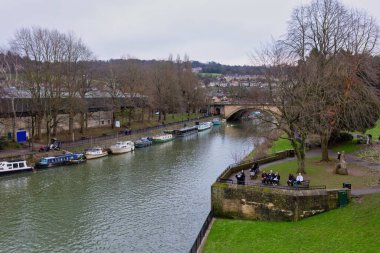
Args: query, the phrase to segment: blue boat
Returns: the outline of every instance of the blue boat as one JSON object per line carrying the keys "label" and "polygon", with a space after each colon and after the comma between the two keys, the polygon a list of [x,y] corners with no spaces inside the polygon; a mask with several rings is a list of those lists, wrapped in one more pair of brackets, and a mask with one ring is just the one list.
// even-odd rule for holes
{"label": "blue boat", "polygon": [[213,125],[221,125],[221,122],[219,118],[214,118],[212,121]]}
{"label": "blue boat", "polygon": [[53,167],[58,166],[74,164],[78,164],[86,161],[84,154],[80,153],[68,153],[70,154],[58,155],[60,156],[45,157],[41,158],[35,165],[36,170],[37,169],[44,169]]}
{"label": "blue boat", "polygon": [[135,147],[137,148],[141,148],[146,147],[152,145],[152,142],[149,137],[143,137],[138,140],[134,142]]}

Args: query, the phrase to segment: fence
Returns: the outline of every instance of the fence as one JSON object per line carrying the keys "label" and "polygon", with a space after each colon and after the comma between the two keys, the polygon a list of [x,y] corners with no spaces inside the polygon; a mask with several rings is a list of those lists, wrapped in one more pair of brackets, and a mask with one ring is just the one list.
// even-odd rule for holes
{"label": "fence", "polygon": [[[325,185],[315,186],[311,186],[305,187],[301,186],[297,187],[296,185],[292,186],[278,185],[265,184],[249,182],[245,182],[244,185],[251,186],[267,188],[279,189],[292,190],[309,190],[326,189],[326,187]],[[231,179],[224,179],[218,178],[218,180],[217,181],[221,183],[232,184],[239,184]]]}
{"label": "fence", "polygon": [[196,238],[194,243],[193,243],[192,247],[189,252],[192,253],[196,253],[198,249],[201,244],[203,239],[210,224],[213,218],[213,211],[211,210],[208,215],[199,233],[198,234],[197,238]]}

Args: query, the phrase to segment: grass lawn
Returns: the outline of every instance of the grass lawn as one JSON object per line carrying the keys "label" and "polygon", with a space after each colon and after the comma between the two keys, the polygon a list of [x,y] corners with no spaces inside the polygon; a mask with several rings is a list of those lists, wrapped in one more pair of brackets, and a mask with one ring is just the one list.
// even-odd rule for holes
{"label": "grass lawn", "polygon": [[359,150],[363,148],[363,146],[362,144],[358,144],[354,141],[346,141],[348,142],[341,143],[331,148],[332,150],[336,152],[340,152],[345,151],[345,153],[351,153],[355,151]]}
{"label": "grass lawn", "polygon": [[296,253],[323,252],[379,252],[380,220],[380,194],[372,194],[364,197],[358,201],[350,204],[346,208],[337,209],[324,213],[296,222],[271,222],[251,221],[216,219],[209,234],[204,248],[203,253],[243,252],[292,252]]}
{"label": "grass lawn", "polygon": [[[352,165],[348,164],[349,171],[349,175],[338,175],[334,173],[335,165],[335,161],[325,162],[320,162],[320,157],[316,158],[312,158],[306,159],[306,173],[305,178],[311,180],[310,185],[326,185],[327,188],[341,188],[343,182],[348,182],[352,184],[352,189],[368,188],[369,187],[376,186],[378,182],[378,178],[380,177],[380,173],[375,171],[371,171],[370,169],[356,165]],[[275,172],[279,172],[282,177],[281,182],[285,184],[288,174],[291,173],[296,174],[297,163],[295,160],[276,164],[273,164],[262,170],[268,171],[272,170]]]}
{"label": "grass lawn", "polygon": [[[280,136],[280,138],[273,142],[272,147],[270,152],[273,154],[277,152],[283,151],[286,150],[293,149],[289,140],[284,138],[281,138]],[[286,136],[281,136],[284,137]]]}
{"label": "grass lawn", "polygon": [[368,135],[366,134],[371,134],[373,138],[371,139],[375,140],[379,140],[378,139],[380,135],[380,121],[379,119],[376,123],[375,127],[371,129],[367,130],[365,134]]}

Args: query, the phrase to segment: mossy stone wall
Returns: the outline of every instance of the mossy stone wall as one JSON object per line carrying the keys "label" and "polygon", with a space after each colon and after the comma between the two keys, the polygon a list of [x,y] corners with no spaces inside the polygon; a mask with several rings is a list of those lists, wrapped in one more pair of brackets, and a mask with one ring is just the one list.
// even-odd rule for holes
{"label": "mossy stone wall", "polygon": [[[266,187],[230,184],[216,182],[211,187],[212,208],[215,216],[220,217],[246,219],[278,221],[295,221],[323,212],[333,209],[338,208],[338,190],[328,190],[324,189],[308,190],[294,190]],[[347,188],[343,190],[349,191]]]}

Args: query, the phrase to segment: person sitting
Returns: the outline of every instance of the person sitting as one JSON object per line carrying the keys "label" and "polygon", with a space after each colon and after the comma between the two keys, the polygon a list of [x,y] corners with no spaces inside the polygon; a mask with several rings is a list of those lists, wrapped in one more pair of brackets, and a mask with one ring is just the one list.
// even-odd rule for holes
{"label": "person sitting", "polygon": [[271,169],[269,173],[268,172],[266,183],[268,184],[272,184],[273,182],[274,174]]}
{"label": "person sitting", "polygon": [[245,174],[243,169],[241,172],[241,182],[242,180],[241,184],[244,185],[245,183]]}
{"label": "person sitting", "polygon": [[277,171],[274,175],[272,182],[274,185],[278,185],[280,180],[280,176],[278,172]]}
{"label": "person sitting", "polygon": [[245,175],[243,170],[237,174],[235,175],[237,176],[235,176],[237,180],[237,184],[244,185],[245,183]]}
{"label": "person sitting", "polygon": [[294,175],[290,173],[288,177],[287,184],[289,186],[293,186],[295,179]]}
{"label": "person sitting", "polygon": [[262,183],[265,184],[267,179],[267,174],[264,170],[261,177],[262,177]]}
{"label": "person sitting", "polygon": [[302,175],[300,172],[296,178],[296,185],[297,185],[301,184],[304,180]]}
{"label": "person sitting", "polygon": [[258,171],[259,166],[258,163],[254,163],[252,167],[250,169],[250,175],[252,178],[256,176],[258,174],[259,170]]}

